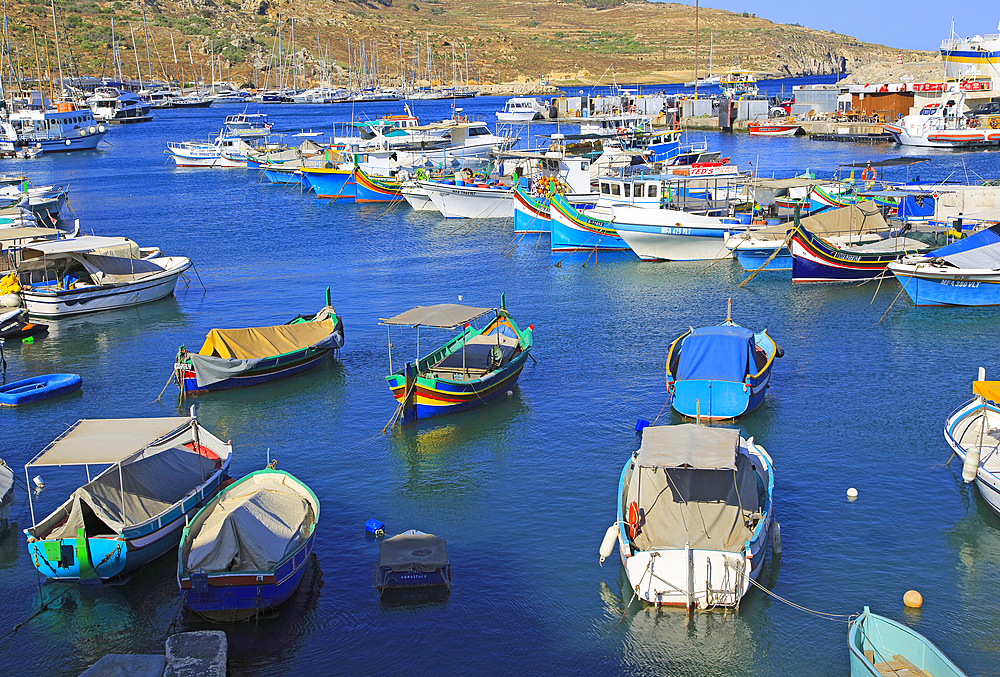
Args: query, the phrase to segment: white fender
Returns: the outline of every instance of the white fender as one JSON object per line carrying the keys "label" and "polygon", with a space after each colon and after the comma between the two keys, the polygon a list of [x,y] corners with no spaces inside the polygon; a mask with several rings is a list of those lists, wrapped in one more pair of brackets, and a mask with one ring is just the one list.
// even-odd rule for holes
{"label": "white fender", "polygon": [[599,564],[602,565],[606,558],[610,556],[612,553],[617,540],[619,528],[617,522],[608,528],[600,547],[600,557]]}
{"label": "white fender", "polygon": [[963,479],[965,483],[971,483],[976,479],[980,462],[981,452],[979,447],[975,447],[967,450],[963,466],[962,473]]}

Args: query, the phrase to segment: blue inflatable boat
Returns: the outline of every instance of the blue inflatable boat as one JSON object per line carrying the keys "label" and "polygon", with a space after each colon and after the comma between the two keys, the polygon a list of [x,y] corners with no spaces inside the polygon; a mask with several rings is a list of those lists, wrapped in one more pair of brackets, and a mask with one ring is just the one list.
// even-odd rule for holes
{"label": "blue inflatable boat", "polygon": [[39,376],[14,382],[0,387],[0,405],[7,406],[16,406],[43,400],[67,394],[78,390],[82,385],[82,379],[78,374],[59,373]]}

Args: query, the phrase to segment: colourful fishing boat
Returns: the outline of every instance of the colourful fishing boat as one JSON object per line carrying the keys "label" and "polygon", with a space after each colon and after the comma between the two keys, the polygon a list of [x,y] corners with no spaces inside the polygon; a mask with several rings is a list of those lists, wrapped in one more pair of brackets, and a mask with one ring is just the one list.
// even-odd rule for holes
{"label": "colourful fishing boat", "polygon": [[915,305],[924,306],[952,305],[957,306],[979,306],[1000,305],[1000,225],[996,225],[924,254],[915,254],[890,263],[887,268],[893,273]]}
{"label": "colourful fishing boat", "polygon": [[774,360],[785,354],[764,329],[757,333],[739,326],[728,318],[721,326],[690,328],[670,345],[667,360],[667,384],[673,409],[684,416],[714,420],[731,419],[752,411],[764,401]]}
{"label": "colourful fishing boat", "polygon": [[29,554],[39,572],[49,578],[95,582],[107,580],[130,572],[177,547],[185,522],[215,495],[229,468],[233,444],[222,441],[200,426],[192,412],[191,417],[79,420],[24,466],[27,478],[31,467],[85,465],[89,478],[91,465],[109,467],[80,488],[44,519],[36,522],[33,497],[28,494],[33,526],[25,530]]}
{"label": "colourful fishing boat", "polygon": [[[391,326],[409,326],[417,329],[417,352],[419,356],[419,332],[421,327],[455,330],[461,328],[460,332],[431,353],[389,374],[386,379],[399,406],[393,418],[406,422],[461,411],[484,404],[510,390],[515,386],[533,345],[533,324],[525,330],[520,329],[507,312],[502,295],[500,308],[481,308],[450,304],[420,306],[380,322],[388,327],[391,342]],[[473,328],[470,323],[491,313],[494,317],[481,329]],[[392,370],[392,355],[390,346],[390,370]]]}
{"label": "colourful fishing boat", "polygon": [[252,473],[228,486],[198,512],[183,531],[178,551],[177,579],[184,606],[202,616],[216,622],[230,622],[247,620],[286,601],[300,584],[306,563],[313,549],[314,537],[320,514],[320,502],[309,487],[289,473],[268,468]]}
{"label": "colourful fishing boat", "polygon": [[401,188],[403,182],[394,178],[376,176],[368,173],[359,167],[355,174],[356,202],[390,202],[402,199]]}
{"label": "colourful fishing boat", "polygon": [[354,201],[356,197],[356,181],[354,168],[344,169],[333,167],[301,167],[303,185],[314,193],[318,198],[331,199],[335,201]]}
{"label": "colourful fishing boat", "polygon": [[520,185],[515,185],[514,190],[514,233],[551,233],[550,206],[550,198],[540,196],[528,191]]}
{"label": "colourful fishing boat", "polygon": [[966,677],[964,673],[928,639],[905,625],[870,612],[866,605],[862,614],[850,623],[848,633],[848,643],[850,654],[851,677]]}
{"label": "colourful fishing boat", "polygon": [[620,237],[609,221],[595,218],[576,208],[566,200],[564,196],[553,194],[551,198],[551,248],[553,252],[598,251],[631,251],[629,245]]}
{"label": "colourful fishing boat", "polygon": [[344,344],[343,320],[329,304],[329,289],[328,304],[315,314],[299,316],[282,325],[266,327],[231,329],[211,329],[198,353],[191,353],[181,345],[174,364],[174,381],[178,384],[182,397],[214,391],[262,384],[309,370],[338,352]]}
{"label": "colourful fishing boat", "polygon": [[890,237],[874,242],[841,248],[800,226],[792,228],[789,248],[792,256],[792,282],[834,282],[872,279],[884,274],[889,263],[910,254],[920,253],[928,249],[924,243],[904,237]]}

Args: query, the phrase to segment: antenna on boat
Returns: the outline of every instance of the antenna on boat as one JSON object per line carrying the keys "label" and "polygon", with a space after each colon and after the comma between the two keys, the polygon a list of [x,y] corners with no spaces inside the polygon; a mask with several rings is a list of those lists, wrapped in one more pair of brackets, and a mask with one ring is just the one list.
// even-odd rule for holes
{"label": "antenna on boat", "polygon": [[731,322],[731,297],[730,297],[727,302],[727,323]]}

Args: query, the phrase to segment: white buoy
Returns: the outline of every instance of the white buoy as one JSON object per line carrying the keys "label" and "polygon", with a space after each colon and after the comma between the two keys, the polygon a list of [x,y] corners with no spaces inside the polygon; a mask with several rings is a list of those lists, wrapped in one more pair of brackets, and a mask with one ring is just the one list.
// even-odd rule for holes
{"label": "white buoy", "polygon": [[779,557],[782,551],[781,542],[780,522],[774,521],[771,528],[771,545],[772,555]]}
{"label": "white buoy", "polygon": [[37,489],[41,490],[45,485],[40,475],[36,475],[33,479],[34,484]]}
{"label": "white buoy", "polygon": [[601,545],[600,548],[600,558],[599,562],[602,566],[606,558],[612,554],[618,535],[618,525],[617,523],[610,526],[607,530]]}
{"label": "white buoy", "polygon": [[978,473],[978,469],[980,465],[981,452],[979,447],[971,447],[966,451],[966,455],[963,463],[962,476],[965,483],[972,483],[976,478]]}
{"label": "white buoy", "polygon": [[847,490],[847,496],[851,501],[857,498],[859,494],[857,488],[852,487]]}

